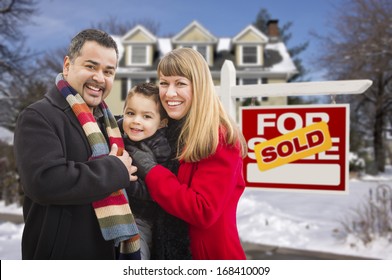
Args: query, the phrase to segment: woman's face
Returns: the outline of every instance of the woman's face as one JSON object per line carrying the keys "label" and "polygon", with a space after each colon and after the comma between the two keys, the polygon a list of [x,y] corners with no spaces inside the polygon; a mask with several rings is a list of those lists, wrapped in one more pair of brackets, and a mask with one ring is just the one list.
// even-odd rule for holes
{"label": "woman's face", "polygon": [[160,98],[164,108],[168,114],[170,118],[177,120],[181,119],[189,112],[191,105],[193,93],[191,81],[184,77],[180,76],[168,76],[160,75],[159,86],[159,90]]}

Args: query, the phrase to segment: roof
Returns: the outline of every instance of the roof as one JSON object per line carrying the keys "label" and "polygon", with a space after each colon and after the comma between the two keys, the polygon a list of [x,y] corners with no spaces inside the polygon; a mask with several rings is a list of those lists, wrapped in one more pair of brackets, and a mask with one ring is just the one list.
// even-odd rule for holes
{"label": "roof", "polygon": [[233,41],[236,42],[240,40],[245,34],[249,33],[253,33],[255,34],[255,38],[264,42],[268,42],[268,37],[258,29],[252,25],[249,25],[245,28],[233,38]]}
{"label": "roof", "polygon": [[218,40],[217,51],[217,52],[226,51],[230,51],[232,45],[232,41],[231,38],[221,38]]}
{"label": "roof", "polygon": [[[297,69],[289,54],[285,45],[283,42],[278,42],[274,43],[266,44],[266,55],[272,56],[269,58],[265,60],[269,62],[269,64],[271,71],[281,72],[285,71],[286,72],[295,72],[298,70]],[[280,60],[274,60],[274,56],[273,58],[274,53],[278,53],[281,58]]]}
{"label": "roof", "polygon": [[[119,53],[119,73],[125,73],[145,71],[155,71],[159,61],[164,55],[173,50],[174,46],[187,32],[193,28],[197,28],[201,32],[209,39],[207,43],[217,44],[214,50],[214,64],[210,70],[220,70],[225,60],[235,61],[235,44],[241,43],[242,38],[248,34],[252,34],[252,39],[255,38],[255,43],[262,43],[265,49],[264,54],[264,64],[259,67],[252,67],[251,70],[280,74],[281,73],[287,73],[292,74],[297,72],[295,65],[284,43],[279,41],[270,41],[266,35],[253,26],[249,25],[232,38],[224,37],[220,38],[213,35],[195,20],[176,35],[170,38],[156,37],[141,26],[137,26],[131,30],[125,35],[121,37],[117,36],[112,36],[118,45]],[[146,67],[132,67],[132,69],[121,67],[124,63],[124,51],[125,53],[124,43],[128,44],[129,42],[123,42],[137,31],[146,32],[146,35],[150,42],[156,42],[156,50],[153,59],[153,65]],[[249,70],[246,66],[235,66],[240,70]]]}
{"label": "roof", "polygon": [[181,42],[182,37],[186,34],[193,29],[196,29],[200,31],[205,37],[206,38],[208,38],[209,42],[216,42],[217,40],[217,38],[213,35],[205,28],[199,23],[196,21],[194,21],[192,22],[176,35],[172,38],[172,41],[176,43],[179,42]]}
{"label": "roof", "polygon": [[114,40],[116,42],[119,54],[118,62],[119,60],[120,62],[124,53],[124,47],[121,40],[121,37],[116,35],[111,35],[111,36]]}
{"label": "roof", "polygon": [[172,50],[173,49],[171,39],[169,38],[159,38],[158,41],[158,46],[160,54],[160,57],[164,56],[166,54]]}

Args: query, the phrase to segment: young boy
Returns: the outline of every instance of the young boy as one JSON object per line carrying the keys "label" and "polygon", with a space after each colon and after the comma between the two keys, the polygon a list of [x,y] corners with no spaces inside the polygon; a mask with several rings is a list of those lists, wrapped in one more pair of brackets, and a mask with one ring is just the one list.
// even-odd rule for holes
{"label": "young boy", "polygon": [[[134,145],[138,146],[143,142],[152,150],[158,162],[162,164],[169,160],[171,152],[170,146],[166,136],[166,128],[168,121],[167,115],[161,104],[158,87],[152,83],[142,83],[133,87],[129,92],[125,100],[123,117],[119,122],[119,127],[122,127],[124,134],[123,134],[125,149],[128,150],[130,146]],[[129,198],[129,202],[132,206],[133,213],[136,218],[136,223],[140,231],[141,251],[141,255],[142,259],[151,259],[152,235],[152,227],[158,206],[152,201],[143,181],[139,178],[137,182],[132,182],[130,186],[126,188]]]}

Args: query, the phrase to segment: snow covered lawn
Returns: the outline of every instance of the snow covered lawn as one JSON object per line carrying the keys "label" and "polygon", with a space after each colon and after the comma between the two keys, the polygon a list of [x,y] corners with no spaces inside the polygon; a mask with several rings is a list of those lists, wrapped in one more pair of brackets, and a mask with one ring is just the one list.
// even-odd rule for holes
{"label": "snow covered lawn", "polygon": [[[392,167],[388,166],[386,173],[376,177],[366,176],[359,180],[350,180],[349,194],[337,194],[269,191],[247,188],[238,205],[238,226],[241,240],[262,244],[321,251],[340,254],[382,259],[392,259],[392,243],[384,239],[380,239],[366,246],[351,236],[344,239],[337,239],[335,235],[341,235],[341,222],[352,215],[352,211],[358,208],[364,202],[368,195],[369,189],[375,189],[379,183],[385,183],[392,186]],[[23,225],[6,222],[0,224],[0,259],[21,259],[20,244],[23,229]],[[22,213],[21,208],[14,205],[5,207],[3,202],[0,202],[0,213]]]}

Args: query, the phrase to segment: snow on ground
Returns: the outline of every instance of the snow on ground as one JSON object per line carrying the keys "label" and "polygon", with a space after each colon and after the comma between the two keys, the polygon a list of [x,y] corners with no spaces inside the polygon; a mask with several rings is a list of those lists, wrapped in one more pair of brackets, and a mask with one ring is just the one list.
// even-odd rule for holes
{"label": "snow on ground", "polygon": [[[354,210],[364,203],[370,189],[375,189],[379,183],[386,183],[392,187],[392,167],[388,165],[386,173],[376,177],[365,176],[359,180],[350,180],[349,194],[334,194],[274,191],[260,190],[252,188],[247,188],[241,199],[238,208],[238,223],[239,233],[242,240],[262,244],[312,250],[316,250],[333,253],[381,259],[392,259],[392,243],[384,239],[379,239],[367,246],[363,245],[351,235],[344,239],[339,239],[334,236],[340,233],[335,230],[341,228],[341,222],[351,216]],[[23,229],[23,225],[18,225],[8,222],[0,223],[0,259],[21,259],[20,242]],[[21,208],[14,205],[6,206],[0,201],[0,212],[7,213],[22,213]]]}
{"label": "snow on ground", "polygon": [[[378,180],[365,181],[351,180],[349,187],[349,194],[333,194],[282,192],[276,192],[247,189],[239,204],[238,213],[238,224],[240,236],[244,241],[293,248],[305,249],[340,254],[382,259],[392,259],[392,243],[385,239],[380,239],[366,246],[350,235],[342,239],[335,236],[344,236],[342,230],[342,222],[353,216],[354,211],[364,204],[370,188],[377,188]],[[392,179],[389,184],[392,188]]]}

